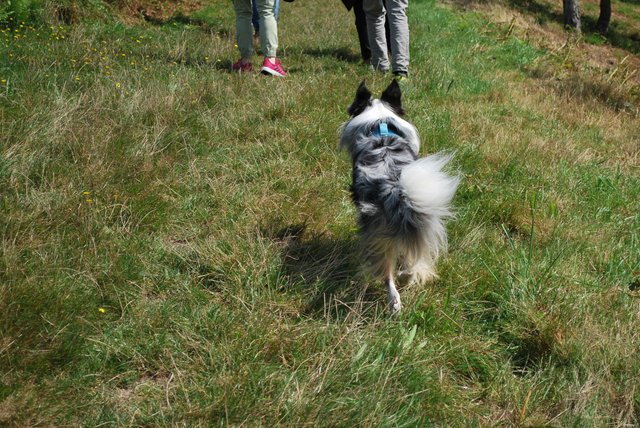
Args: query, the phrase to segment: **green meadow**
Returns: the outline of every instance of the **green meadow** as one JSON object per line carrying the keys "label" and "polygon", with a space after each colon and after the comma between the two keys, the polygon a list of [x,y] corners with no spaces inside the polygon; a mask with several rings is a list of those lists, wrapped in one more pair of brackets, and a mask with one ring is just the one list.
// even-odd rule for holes
{"label": "green meadow", "polygon": [[[402,288],[404,312],[389,318],[383,285],[360,273],[357,246],[356,213],[349,197],[351,160],[337,148],[338,129],[362,79],[378,95],[392,78],[369,70],[360,60],[353,17],[338,0],[281,3],[280,56],[290,76],[284,79],[229,72],[239,53],[234,45],[235,17],[229,1],[211,0],[202,7],[162,20],[123,19],[115,3],[88,2],[94,9],[73,22],[0,16],[0,426],[298,426],[354,427],[493,426],[616,427],[640,425],[640,94],[637,50],[598,39],[612,60],[604,67],[592,66],[585,53],[594,47],[589,38],[537,23],[562,41],[553,48],[532,32],[478,10],[427,0],[411,0],[411,76],[402,93],[408,118],[422,134],[422,155],[444,150],[455,153],[450,170],[463,178],[454,202],[457,217],[448,223],[449,253],[439,261],[437,281]],[[640,13],[638,2],[614,2],[614,8],[634,17]]]}

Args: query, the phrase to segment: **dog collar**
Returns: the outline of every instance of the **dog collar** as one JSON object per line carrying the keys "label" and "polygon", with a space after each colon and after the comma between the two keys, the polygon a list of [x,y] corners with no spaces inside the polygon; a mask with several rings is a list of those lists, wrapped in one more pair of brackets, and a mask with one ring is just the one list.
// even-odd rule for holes
{"label": "dog collar", "polygon": [[373,136],[378,137],[388,137],[397,136],[399,135],[392,131],[388,129],[388,124],[384,122],[380,122],[379,124],[379,128],[372,133]]}

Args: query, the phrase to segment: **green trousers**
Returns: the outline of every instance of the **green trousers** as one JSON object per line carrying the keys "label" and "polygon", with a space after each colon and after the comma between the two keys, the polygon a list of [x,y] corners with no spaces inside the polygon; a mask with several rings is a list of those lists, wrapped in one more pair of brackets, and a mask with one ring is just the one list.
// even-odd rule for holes
{"label": "green trousers", "polygon": [[[260,38],[262,53],[267,57],[276,57],[276,53],[278,44],[277,23],[274,13],[275,0],[256,0],[259,17]],[[251,0],[233,0],[233,3],[236,15],[236,31],[237,43],[242,58],[249,58],[254,54],[253,43],[252,8]]]}

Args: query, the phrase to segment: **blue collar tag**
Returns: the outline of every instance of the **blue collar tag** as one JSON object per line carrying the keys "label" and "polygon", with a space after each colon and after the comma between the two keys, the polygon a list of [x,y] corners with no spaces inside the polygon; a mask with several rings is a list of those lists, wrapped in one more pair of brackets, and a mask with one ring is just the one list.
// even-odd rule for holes
{"label": "blue collar tag", "polygon": [[388,125],[387,123],[381,122],[379,125],[379,129],[378,131],[373,133],[374,136],[387,137],[396,136],[399,134],[393,133],[395,132],[389,130]]}

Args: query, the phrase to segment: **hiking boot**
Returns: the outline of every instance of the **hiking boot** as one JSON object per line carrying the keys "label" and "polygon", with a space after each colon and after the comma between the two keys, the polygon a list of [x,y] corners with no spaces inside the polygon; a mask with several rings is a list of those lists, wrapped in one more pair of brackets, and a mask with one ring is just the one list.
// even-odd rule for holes
{"label": "hiking boot", "polygon": [[261,73],[265,75],[270,75],[280,77],[286,77],[287,75],[286,71],[282,67],[280,60],[276,59],[273,64],[268,58],[265,58],[261,69]]}

